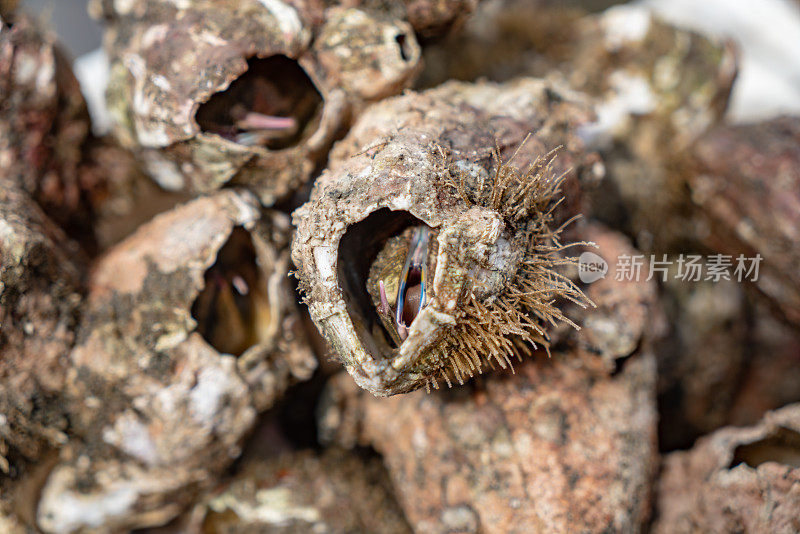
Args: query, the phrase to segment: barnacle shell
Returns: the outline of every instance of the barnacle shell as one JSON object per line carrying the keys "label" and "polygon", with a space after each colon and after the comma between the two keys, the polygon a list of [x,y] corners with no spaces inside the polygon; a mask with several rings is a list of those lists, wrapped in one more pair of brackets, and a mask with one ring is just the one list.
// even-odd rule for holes
{"label": "barnacle shell", "polygon": [[[47,532],[80,529],[87,517],[104,516],[103,523],[124,528],[151,524],[177,514],[176,502],[186,502],[194,491],[238,456],[240,442],[255,421],[257,411],[270,406],[293,381],[309,378],[317,363],[302,339],[294,299],[287,285],[289,219],[284,214],[262,213],[256,198],[250,193],[227,190],[196,200],[158,216],[108,252],[95,267],[89,281],[89,293],[76,344],[70,355],[70,371],[65,388],[73,431],[84,439],[85,446],[76,445],[49,477],[38,512],[40,526]],[[96,511],[88,516],[71,511],[71,502]],[[126,495],[116,506],[109,504],[112,495]],[[222,325],[229,329],[223,337],[218,330]]]}
{"label": "barnacle shell", "polygon": [[706,245],[717,251],[737,257],[740,253],[750,258],[759,253],[763,258],[755,285],[776,307],[784,318],[795,325],[800,325],[800,240],[800,118],[785,117],[753,125],[717,128],[699,140],[693,148],[698,167],[689,180],[693,201],[702,208],[702,226],[711,230],[701,237]]}
{"label": "barnacle shell", "polygon": [[797,489],[800,484],[800,468],[797,461],[800,444],[800,404],[794,403],[764,414],[760,421],[752,426],[727,426],[701,438],[688,450],[675,450],[663,456],[656,494],[656,518],[652,525],[652,533],[723,532],[739,529],[748,532],[794,532],[798,530],[797,517],[800,500]]}
{"label": "barnacle shell", "polygon": [[[73,332],[77,319],[82,290],[81,257],[76,248],[52,222],[47,219],[35,202],[7,182],[0,189],[0,378],[0,480],[7,482],[9,449],[16,458],[38,459],[43,450],[60,445],[65,440],[66,418],[58,397],[65,382],[67,356],[74,340]],[[0,483],[0,494],[6,492]],[[13,466],[18,474],[21,470],[18,466]]]}
{"label": "barnacle shell", "polygon": [[0,166],[3,170],[2,181],[16,183],[45,207],[49,217],[62,225],[68,218],[80,195],[76,168],[81,156],[81,147],[89,132],[89,117],[78,83],[71,71],[69,61],[57,46],[54,34],[40,27],[35,18],[22,12],[17,12],[0,19],[0,77],[3,81],[0,97],[2,108],[0,115]]}
{"label": "barnacle shell", "polygon": [[[136,203],[140,223],[175,203],[180,194],[161,190],[142,173],[131,153],[124,150],[109,137],[97,138],[89,135],[90,123],[87,108],[78,83],[70,68],[70,62],[57,45],[54,34],[38,25],[35,17],[20,11],[0,21],[0,78],[6,80],[0,96],[4,106],[0,114],[0,166],[3,170],[2,184],[15,183],[35,200],[51,220],[59,226],[89,254],[106,247],[112,239],[125,236],[137,225],[131,216]],[[136,202],[137,198],[147,198],[146,207]],[[133,222],[126,226],[124,217]]]}
{"label": "barnacle shell", "polygon": [[354,452],[330,447],[318,454],[309,450],[289,451],[270,455],[266,458],[244,460],[238,473],[205,502],[197,506],[192,516],[199,519],[195,531],[210,534],[240,534],[266,532],[376,532],[388,534],[410,534],[411,530],[393,494],[391,483],[379,457],[365,459]]}
{"label": "barnacle shell", "polygon": [[407,86],[410,79],[419,71],[421,50],[414,37],[413,29],[407,22],[394,19],[390,16],[358,9],[337,7],[328,9],[326,13],[326,21],[315,40],[312,53],[324,69],[327,83],[342,87],[348,94],[352,102],[375,100],[398,93]]}
{"label": "barnacle shell", "polygon": [[[215,351],[235,333],[229,331],[220,343],[211,326],[203,326],[204,314],[195,308],[204,305],[213,279],[229,276],[214,269],[232,269],[252,286],[247,294],[255,300],[255,310],[242,313],[252,315],[254,323],[266,317],[249,345],[238,343],[238,349],[218,351],[236,356],[238,371],[259,398],[262,394],[271,400],[279,391],[268,391],[275,385],[261,375],[273,371],[307,378],[314,364],[305,346],[294,337],[297,327],[292,296],[285,279],[288,261],[289,219],[278,212],[261,213],[253,196],[243,192],[226,191],[210,197],[198,199],[159,216],[106,254],[91,276],[86,318],[79,332],[81,339],[71,357],[75,364],[93,366],[108,357],[111,370],[125,353],[142,368],[163,364],[162,359],[183,344],[210,344]],[[277,355],[288,356],[288,368],[281,364]],[[223,257],[230,246],[240,250]],[[265,400],[257,402],[260,408],[272,403]],[[232,314],[222,312],[220,320]],[[233,290],[219,293],[224,296]]]}
{"label": "barnacle shell", "polygon": [[[165,188],[209,192],[231,181],[249,186],[266,206],[284,197],[309,178],[338,132],[347,125],[351,113],[366,100],[398,92],[410,83],[419,63],[420,52],[409,23],[360,9],[316,8],[283,0],[245,0],[165,2],[150,0],[136,3],[93,3],[92,12],[110,22],[105,44],[112,59],[109,104],[121,140],[132,148],[136,148],[150,173]],[[266,129],[243,125],[242,115],[252,111],[289,122]]]}
{"label": "barnacle shell", "polygon": [[[547,302],[560,295],[586,303],[580,290],[552,270],[559,246],[553,224],[553,208],[565,170],[577,163],[582,145],[569,132],[592,115],[578,96],[537,80],[528,79],[505,85],[449,83],[437,89],[387,100],[369,109],[333,153],[334,164],[317,181],[310,201],[295,212],[296,233],[292,254],[313,320],[359,385],[377,395],[398,394],[454,377],[458,382],[481,370],[489,357],[506,367],[508,355],[515,354],[518,340],[546,342],[542,323],[566,318]],[[413,321],[407,338],[397,348],[379,329],[373,294],[368,294],[368,275],[376,260],[386,257],[387,241],[410,226],[426,224],[436,237],[435,270],[429,274],[429,301]],[[495,140],[503,162],[518,148],[515,161],[524,172],[498,162]],[[565,148],[557,158],[552,151],[560,145]]]}

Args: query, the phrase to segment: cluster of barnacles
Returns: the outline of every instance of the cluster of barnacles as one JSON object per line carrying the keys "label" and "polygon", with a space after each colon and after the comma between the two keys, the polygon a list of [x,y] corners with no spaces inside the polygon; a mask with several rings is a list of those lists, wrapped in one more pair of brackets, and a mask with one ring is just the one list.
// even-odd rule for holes
{"label": "cluster of barnacles", "polygon": [[[455,28],[478,3],[474,0],[304,2],[300,0],[203,0],[126,2],[91,0],[90,11],[107,26],[105,47],[111,61],[108,106],[114,121],[114,135],[100,140],[89,135],[89,122],[73,79],[65,75],[51,37],[33,31],[31,21],[0,2],[0,73],[8,74],[10,97],[0,119],[0,160],[9,166],[0,195],[0,376],[11,377],[0,389],[0,503],[0,515],[29,501],[21,476],[35,471],[42,484],[24,517],[42,531],[120,530],[164,524],[197,498],[237,456],[260,414],[276,405],[294,383],[309,380],[323,366],[308,340],[321,333],[327,350],[362,389],[381,397],[463,383],[492,367],[512,368],[512,358],[550,354],[565,326],[580,330],[576,309],[595,306],[575,279],[575,248],[593,245],[569,232],[581,209],[563,196],[597,166],[597,156],[587,145],[597,128],[598,97],[576,92],[565,79],[520,78],[506,83],[450,81],[428,90],[410,91],[422,69],[422,44]],[[23,75],[35,64],[40,76]]]}

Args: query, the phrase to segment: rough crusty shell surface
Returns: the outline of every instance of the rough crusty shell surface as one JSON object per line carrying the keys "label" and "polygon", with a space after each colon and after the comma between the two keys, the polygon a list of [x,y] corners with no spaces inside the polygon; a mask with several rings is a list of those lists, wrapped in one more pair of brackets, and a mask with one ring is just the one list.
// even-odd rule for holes
{"label": "rough crusty shell surface", "polygon": [[[251,187],[264,205],[270,205],[287,196],[309,178],[340,129],[345,128],[351,116],[364,102],[399,92],[410,84],[420,65],[420,51],[409,23],[372,11],[334,6],[325,9],[282,0],[243,0],[166,2],[151,0],[143,2],[93,3],[92,12],[107,21],[106,47],[112,60],[108,98],[117,136],[139,154],[149,173],[165,188],[210,192],[231,181]],[[294,61],[309,79],[303,90],[316,91],[321,99],[317,112],[298,142],[279,149],[243,144],[202,129],[196,118],[199,107],[223,91],[248,71],[248,60],[278,56]]]}
{"label": "rough crusty shell surface", "polygon": [[[294,213],[297,230],[293,246],[293,257],[313,320],[359,385],[379,396],[401,393],[449,379],[441,371],[452,369],[457,380],[480,370],[480,362],[468,356],[464,367],[451,361],[454,340],[446,336],[465,317],[470,299],[486,304],[507,291],[525,258],[518,248],[532,237],[526,220],[513,223],[497,203],[465,198],[459,182],[474,190],[494,180],[500,160],[506,160],[515,152],[520,168],[537,167],[539,184],[555,184],[566,171],[578,162],[582,143],[570,134],[576,125],[590,119],[591,112],[578,96],[539,80],[527,79],[504,85],[448,83],[437,89],[387,100],[370,108],[333,152],[332,165],[317,181],[310,201]],[[415,220],[438,229],[438,255],[431,283],[433,297],[413,323],[408,338],[396,350],[369,333],[373,318],[364,303],[366,271],[381,242]],[[505,354],[513,347],[501,341],[494,348]],[[477,354],[476,358],[495,357],[502,364],[503,357],[493,354]],[[553,160],[553,149],[563,146],[562,154]],[[500,339],[513,337],[511,332],[501,332]],[[549,191],[554,202],[556,187]]]}
{"label": "rough crusty shell surface", "polygon": [[[289,220],[284,214],[263,212],[256,198],[246,191],[227,189],[167,211],[109,250],[95,265],[89,279],[89,291],[62,393],[74,438],[61,452],[60,461],[48,478],[38,509],[39,527],[48,532],[76,531],[91,526],[93,521],[119,530],[164,523],[240,454],[240,444],[256,420],[257,412],[272,405],[293,381],[309,378],[317,362],[295,328],[300,326],[292,293],[287,286]],[[268,340],[264,338],[238,356],[222,353],[203,337],[192,314],[192,305],[206,284],[204,277],[237,226],[249,232],[259,267],[268,286],[272,318],[277,324]]]}

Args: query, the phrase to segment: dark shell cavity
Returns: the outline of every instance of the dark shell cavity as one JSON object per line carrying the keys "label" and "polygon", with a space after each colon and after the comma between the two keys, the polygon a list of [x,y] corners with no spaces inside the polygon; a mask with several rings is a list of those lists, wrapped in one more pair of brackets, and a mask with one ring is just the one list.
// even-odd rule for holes
{"label": "dark shell cavity", "polygon": [[212,347],[221,353],[239,356],[252,346],[268,341],[272,315],[266,281],[257,262],[256,251],[250,234],[243,227],[235,227],[227,241],[219,251],[215,262],[204,274],[205,286],[192,305],[191,315],[197,322],[197,330]]}
{"label": "dark shell cavity", "polygon": [[[397,347],[397,342],[387,330],[378,313],[378,298],[377,281],[370,287],[368,281],[379,255],[391,239],[399,236],[405,232],[424,223],[406,211],[394,211],[384,208],[372,213],[363,220],[348,227],[339,244],[337,262],[341,287],[348,310],[357,329],[359,337],[364,344],[376,348],[381,353],[387,355]],[[398,274],[402,271],[404,256],[395,267]]]}
{"label": "dark shell cavity", "polygon": [[773,462],[791,466],[795,468],[800,468],[800,433],[785,427],[777,427],[774,432],[760,440],[737,446],[734,452],[734,456],[728,468],[733,468],[742,463],[754,468],[766,462]]}
{"label": "dark shell cavity", "polygon": [[408,61],[414,58],[415,54],[414,50],[409,46],[409,36],[405,33],[400,33],[395,36],[395,40],[398,46],[401,58],[405,61]]}
{"label": "dark shell cavity", "polygon": [[311,136],[319,125],[323,104],[323,98],[311,79],[298,62],[283,55],[276,55],[265,58],[249,58],[247,71],[231,83],[228,88],[211,96],[209,100],[200,106],[195,117],[203,132],[212,133],[246,146],[260,146],[276,150],[294,146]]}

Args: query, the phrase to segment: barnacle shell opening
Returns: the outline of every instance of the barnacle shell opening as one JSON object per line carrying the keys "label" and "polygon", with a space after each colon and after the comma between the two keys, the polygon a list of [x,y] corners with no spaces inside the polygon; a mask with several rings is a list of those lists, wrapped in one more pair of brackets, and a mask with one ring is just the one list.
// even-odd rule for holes
{"label": "barnacle shell opening", "polygon": [[323,99],[311,79],[297,62],[283,55],[276,55],[265,58],[250,58],[247,62],[247,71],[235,80],[225,89],[215,94],[198,108],[195,119],[203,132],[216,134],[230,141],[246,146],[260,146],[276,150],[296,145],[311,136],[318,126],[321,118]]}
{"label": "barnacle shell opening", "polygon": [[280,310],[276,310],[277,303],[270,300],[270,288],[257,260],[257,256],[253,241],[247,230],[239,226],[233,229],[227,241],[219,251],[215,262],[204,274],[205,286],[192,305],[191,313],[197,324],[197,330],[209,344],[221,353],[240,356],[251,347],[272,341],[278,333]]}
{"label": "barnacle shell opening", "polygon": [[[383,326],[383,332],[389,335],[393,345],[397,347],[407,338],[408,330],[420,312],[427,304],[432,292],[429,273],[434,272],[437,248],[434,231],[424,224],[418,224],[387,240],[370,267],[366,287]],[[373,335],[377,337],[382,331],[373,327]]]}
{"label": "barnacle shell opening", "polygon": [[[392,326],[394,319],[388,321],[379,315],[380,301],[379,280],[384,282],[387,293],[391,294],[391,304],[394,311],[400,280],[400,275],[409,251],[410,231],[425,224],[406,211],[392,211],[388,209],[379,209],[351,227],[343,236],[339,248],[337,262],[342,290],[351,316],[364,337],[369,339],[382,354],[388,354],[400,345],[401,340],[396,337],[396,325]],[[426,256],[428,272],[433,272],[436,260],[436,240],[429,240],[430,246]],[[433,286],[428,280],[427,285]]]}
{"label": "barnacle shell opening", "polygon": [[[243,190],[226,189],[205,197],[201,197],[161,214],[111,250],[97,266],[90,282],[90,305],[94,319],[84,331],[90,340],[72,352],[81,360],[101,362],[133,350],[140,358],[157,362],[166,355],[171,356],[187,344],[227,360],[235,357],[235,366],[253,390],[259,404],[266,404],[275,389],[272,355],[281,353],[294,362],[279,373],[299,375],[304,373],[311,358],[305,346],[297,342],[295,302],[286,277],[289,262],[288,243],[291,230],[288,217],[278,212],[262,210],[255,196]],[[125,327],[102,338],[99,333],[105,328],[114,329],[118,314],[125,317]],[[141,331],[141,340],[131,347],[117,338]]]}
{"label": "barnacle shell opening", "polygon": [[106,43],[112,61],[108,92],[109,111],[117,127],[114,131],[121,141],[136,152],[148,173],[165,189],[208,193],[229,184],[247,186],[266,207],[286,197],[306,181],[345,120],[348,104],[346,92],[331,82],[312,54],[313,31],[296,7],[280,1],[266,3],[255,0],[234,2],[137,2],[137,17],[120,14],[111,18]]}

